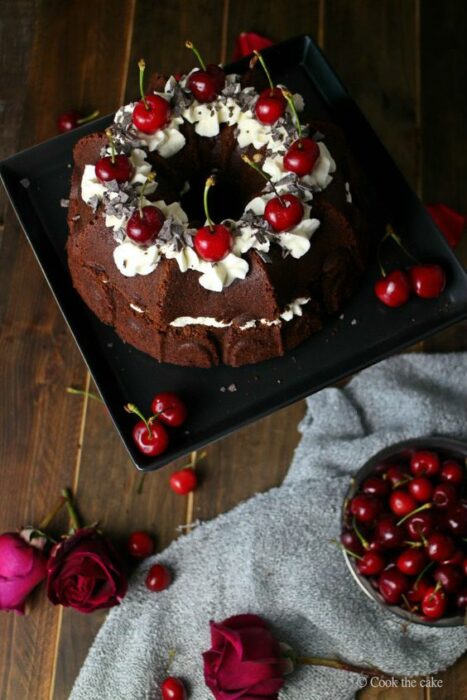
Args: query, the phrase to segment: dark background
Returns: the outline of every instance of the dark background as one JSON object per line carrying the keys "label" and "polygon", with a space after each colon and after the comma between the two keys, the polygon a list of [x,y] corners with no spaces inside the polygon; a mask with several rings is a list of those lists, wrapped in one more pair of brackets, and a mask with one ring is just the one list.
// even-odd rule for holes
{"label": "dark background", "polygon": [[[192,60],[183,43],[188,37],[197,44],[208,61],[229,60],[238,32],[254,30],[279,40],[307,32],[315,37],[414,188],[426,202],[441,201],[465,213],[467,209],[467,158],[465,133],[467,121],[467,57],[464,44],[467,33],[467,3],[460,0],[209,0],[0,0],[0,158],[54,135],[56,115],[67,108],[110,112],[137,91],[137,60],[144,55],[150,68],[164,73],[191,67]],[[145,528],[155,532],[159,550],[179,535],[177,526],[221,513],[250,495],[280,483],[298,441],[297,424],[305,409],[302,402],[259,422],[210,447],[199,468],[202,485],[188,500],[170,493],[166,480],[176,465],[142,478],[132,467],[102,405],[66,394],[65,386],[90,386],[86,369],[10,208],[0,193],[0,532],[41,520],[65,485],[75,488],[85,523],[99,520],[105,531],[122,538],[133,529]],[[104,614],[87,616],[51,607],[41,590],[32,596],[30,613],[23,618],[12,613],[0,615],[0,697],[4,700],[65,699]],[[365,699],[406,700],[462,700],[467,682],[467,663],[464,659],[443,675],[443,689],[366,690]],[[414,349],[432,352],[467,348],[465,324],[433,337]],[[467,261],[466,241],[457,252]]]}

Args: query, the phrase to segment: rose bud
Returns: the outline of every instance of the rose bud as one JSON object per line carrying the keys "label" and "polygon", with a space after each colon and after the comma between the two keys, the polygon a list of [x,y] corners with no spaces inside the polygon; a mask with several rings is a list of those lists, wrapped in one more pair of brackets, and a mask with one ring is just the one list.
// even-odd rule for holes
{"label": "rose bud", "polygon": [[86,614],[98,609],[111,607],[120,603],[127,591],[127,580],[120,559],[110,542],[94,528],[82,528],[52,549],[47,566],[47,594],[53,604],[73,608]]}
{"label": "rose bud", "polygon": [[31,537],[33,530],[25,530],[21,533],[5,533],[0,536],[0,610],[13,610],[21,614],[24,613],[25,600],[33,589],[46,577],[46,564],[47,560],[44,554]]}
{"label": "rose bud", "polygon": [[211,649],[203,653],[205,682],[217,700],[222,700],[228,697],[257,697],[263,700],[277,700],[277,694],[284,684],[285,665],[279,642],[275,639],[264,620],[253,614],[233,616],[221,623],[211,622]]}

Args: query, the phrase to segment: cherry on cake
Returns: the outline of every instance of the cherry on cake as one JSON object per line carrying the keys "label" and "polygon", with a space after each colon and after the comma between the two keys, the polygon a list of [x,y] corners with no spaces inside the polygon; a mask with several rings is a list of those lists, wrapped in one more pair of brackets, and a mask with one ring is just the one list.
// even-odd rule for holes
{"label": "cherry on cake", "polygon": [[312,120],[313,104],[305,105],[301,96],[271,82],[266,86],[259,65],[242,76],[224,73],[221,67],[203,64],[185,76],[154,76],[144,91],[144,62],[140,62],[141,100],[120,107],[109,130],[84,137],[75,146],[69,213],[68,262],[75,289],[100,320],[112,326],[123,340],[160,361],[205,368],[221,364],[239,366],[281,356],[319,330],[329,315],[337,313],[357,287],[366,262],[367,235],[359,191],[360,183],[342,133],[335,125]]}

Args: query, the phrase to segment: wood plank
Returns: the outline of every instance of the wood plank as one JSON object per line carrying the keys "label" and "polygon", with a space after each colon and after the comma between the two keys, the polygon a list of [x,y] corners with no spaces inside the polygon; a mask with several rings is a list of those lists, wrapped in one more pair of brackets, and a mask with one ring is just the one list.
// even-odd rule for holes
{"label": "wood plank", "polygon": [[[467,195],[465,184],[467,177],[465,125],[467,121],[467,96],[465,90],[459,87],[467,83],[467,61],[464,38],[467,31],[467,5],[462,2],[444,4],[439,0],[432,0],[428,3],[421,3],[421,102],[423,171],[422,186],[424,200],[428,202],[442,202],[462,212],[467,213]],[[431,700],[460,700],[464,697],[467,686],[467,654],[438,678],[443,682],[442,687],[431,692]],[[447,329],[424,342],[426,351],[435,352],[467,349],[467,322]],[[461,261],[467,265],[467,238],[465,234],[462,243],[456,251]]]}
{"label": "wood plank", "polygon": [[[82,401],[70,401],[64,390],[68,384],[82,384],[86,375],[84,365],[29,248],[10,210],[7,215],[0,264],[2,287],[0,298],[0,347],[3,359],[1,370],[2,391],[0,400],[2,484],[0,495],[1,529],[14,528],[25,522],[38,522],[62,487],[72,481],[75,466],[82,415]],[[114,36],[124,37],[128,19],[124,6],[120,14],[104,3],[94,5],[93,22],[89,23],[89,12],[83,3],[74,0],[64,5],[58,0],[31,4],[37,15],[33,34],[27,39],[32,49],[27,87],[21,80],[21,70],[17,75],[17,94],[20,101],[25,94],[24,115],[18,146],[25,147],[55,134],[55,115],[65,108],[95,106],[98,96],[101,111],[109,110],[118,100],[118,94],[110,95],[116,81],[113,74],[106,80],[109,91],[101,96],[96,77],[107,74]],[[10,700],[21,698],[42,699],[49,696],[54,664],[55,643],[60,615],[46,600],[42,592],[33,597],[34,613],[26,618],[2,614],[0,621],[0,697]],[[16,12],[16,25],[21,28],[27,4],[11,2],[7,12]],[[4,60],[8,73],[16,71],[15,60],[16,52],[11,52],[7,41],[8,54]],[[112,62],[118,74],[118,58]],[[103,51],[92,50],[98,44]]]}
{"label": "wood plank", "polygon": [[[180,534],[179,526],[192,519],[190,506],[191,500],[174,495],[167,486],[171,471],[185,464],[186,458],[160,472],[146,475],[142,485],[142,477],[134,468],[113,427],[105,409],[92,400],[88,407],[86,426],[80,470],[76,477],[78,499],[86,522],[99,520],[104,530],[124,544],[129,532],[138,529],[145,529],[155,534],[158,552]],[[126,99],[133,99],[138,90],[137,65],[139,58],[144,57],[149,71],[168,73],[193,66],[192,54],[184,46],[184,41],[189,37],[210,60],[218,60],[221,52],[223,12],[223,4],[197,0],[193,2],[166,0],[156,3],[142,0],[136,4],[133,36],[131,45]],[[66,609],[63,615],[57,661],[56,679],[53,697],[57,700],[68,697],[71,687],[97,631],[105,618],[105,612],[85,616]],[[211,19],[208,23],[199,21],[207,16]]]}
{"label": "wood plank", "polygon": [[[467,121],[467,93],[461,86],[467,83],[467,61],[464,38],[467,28],[467,4],[462,2],[444,4],[439,0],[421,4],[422,94],[423,197],[425,202],[442,202],[465,214],[467,210],[467,189],[465,185],[467,177],[465,125]],[[432,337],[424,343],[425,350],[432,352],[467,349],[467,323],[462,323]],[[456,252],[461,261],[467,266],[467,234]]]}

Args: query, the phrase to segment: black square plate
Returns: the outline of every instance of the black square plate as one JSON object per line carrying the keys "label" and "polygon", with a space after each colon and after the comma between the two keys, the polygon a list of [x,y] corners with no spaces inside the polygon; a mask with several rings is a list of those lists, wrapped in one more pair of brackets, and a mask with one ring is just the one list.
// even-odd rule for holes
{"label": "black square plate", "polygon": [[[439,232],[312,39],[305,35],[267,49],[264,54],[276,80],[303,94],[313,118],[325,118],[338,123],[344,130],[351,148],[374,191],[373,201],[378,201],[379,225],[375,227],[375,239],[388,221],[401,233],[411,249],[424,260],[438,260],[448,272],[448,287],[439,300],[425,301],[415,299],[399,309],[387,309],[374,298],[373,284],[378,272],[376,261],[371,262],[361,287],[339,318],[331,319],[324,329],[284,357],[236,369],[225,366],[209,369],[185,368],[158,362],[121,341],[112,329],[100,323],[87,308],[73,289],[67,267],[65,249],[67,235],[66,212],[60,205],[60,199],[68,197],[73,145],[84,135],[104,128],[112,120],[109,116],[18,154],[0,164],[0,173],[17,215],[119,432],[138,468],[142,470],[156,469],[180,456],[384,358],[467,316],[467,283],[465,273]],[[130,401],[147,411],[154,393],[167,390],[175,391],[185,398],[190,410],[186,428],[174,435],[169,450],[157,459],[145,458],[134,446],[131,435],[134,417],[124,413],[123,406]],[[241,72],[247,68],[248,60],[227,67],[229,71]],[[20,184],[26,178],[30,186]]]}

